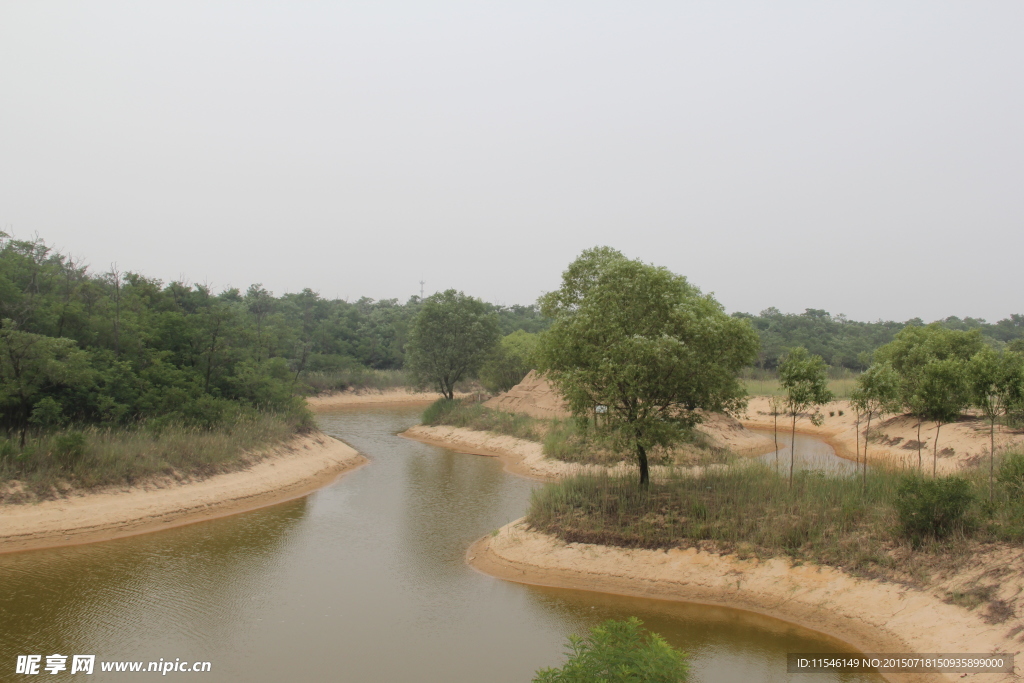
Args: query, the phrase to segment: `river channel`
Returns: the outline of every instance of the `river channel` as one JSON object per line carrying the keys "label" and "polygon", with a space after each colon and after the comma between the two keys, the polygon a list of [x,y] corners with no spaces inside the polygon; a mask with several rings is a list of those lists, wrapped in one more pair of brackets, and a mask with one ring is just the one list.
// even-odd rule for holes
{"label": "river channel", "polygon": [[[0,556],[0,680],[27,681],[35,677],[14,674],[17,654],[96,654],[97,661],[210,661],[210,673],[168,673],[167,679],[263,682],[293,681],[495,683],[527,683],[538,668],[560,664],[565,637],[609,618],[640,617],[649,628],[690,653],[693,682],[735,682],[787,681],[786,652],[850,651],[834,640],[787,623],[738,610],[520,585],[485,576],[465,564],[465,551],[474,540],[524,514],[535,483],[504,472],[498,459],[461,454],[395,436],[417,422],[421,407],[352,408],[319,415],[322,430],[346,441],[369,458],[370,463],[306,498],[226,518],[115,541]],[[155,673],[102,673],[42,675],[43,680],[125,681],[154,679]],[[875,675],[798,674],[800,682],[883,680]]]}

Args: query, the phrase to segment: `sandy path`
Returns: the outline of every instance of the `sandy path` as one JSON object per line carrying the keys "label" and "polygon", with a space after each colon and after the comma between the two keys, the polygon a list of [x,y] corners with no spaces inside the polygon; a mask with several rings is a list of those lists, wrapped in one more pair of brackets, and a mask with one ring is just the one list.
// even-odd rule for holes
{"label": "sandy path", "polygon": [[[703,603],[742,609],[786,620],[842,640],[863,652],[971,653],[1020,652],[1020,619],[997,625],[986,623],[981,614],[944,602],[930,593],[895,584],[854,578],[838,569],[813,565],[793,565],[786,559],[776,558],[765,561],[718,555],[694,549],[659,551],[567,543],[529,529],[521,519],[476,542],[467,552],[468,563],[489,575],[522,583],[651,598]],[[959,681],[960,674],[885,674],[890,681]],[[970,681],[986,682],[1019,680],[1011,674],[969,674]]]}

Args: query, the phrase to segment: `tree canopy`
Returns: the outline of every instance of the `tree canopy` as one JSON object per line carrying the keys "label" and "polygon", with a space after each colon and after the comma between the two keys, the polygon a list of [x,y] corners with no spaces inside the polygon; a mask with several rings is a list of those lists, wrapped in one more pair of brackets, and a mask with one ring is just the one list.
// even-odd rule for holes
{"label": "tree canopy", "polygon": [[[787,411],[792,418],[791,447],[790,485],[792,485],[795,462],[795,425],[799,413],[809,408],[818,406],[832,400],[833,396],[829,389],[825,363],[820,356],[811,354],[804,347],[798,347],[789,351],[779,368],[780,382],[786,393]],[[818,423],[820,416],[816,410],[812,417],[812,422]]]}
{"label": "tree canopy", "polygon": [[488,312],[486,303],[451,289],[426,299],[411,329],[408,346],[410,368],[423,383],[434,385],[449,399],[453,398],[455,385],[463,378],[475,372],[492,351],[500,336],[498,316]]}
{"label": "tree canopy", "polygon": [[642,486],[649,480],[647,452],[653,446],[668,446],[680,440],[684,430],[701,421],[700,411],[732,411],[745,405],[745,393],[736,373],[757,358],[758,336],[746,321],[728,316],[717,301],[669,270],[629,259],[614,249],[602,247],[584,251],[563,274],[562,287],[541,297],[541,312],[554,322],[542,336],[538,349],[538,367],[558,386],[575,416],[587,416],[599,405],[608,406],[607,421],[614,433],[637,454]]}
{"label": "tree canopy", "polygon": [[586,637],[570,635],[567,651],[568,660],[560,669],[551,668],[538,671],[533,683],[591,683],[595,682],[616,683],[684,683],[688,678],[689,668],[686,654],[675,649],[656,633],[643,633],[642,623],[637,617],[623,621],[609,620],[593,628]]}

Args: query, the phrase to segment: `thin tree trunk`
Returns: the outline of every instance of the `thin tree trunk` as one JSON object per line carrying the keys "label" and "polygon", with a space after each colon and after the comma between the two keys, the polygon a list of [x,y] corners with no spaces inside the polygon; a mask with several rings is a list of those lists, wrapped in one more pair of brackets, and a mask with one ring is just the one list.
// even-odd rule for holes
{"label": "thin tree trunk", "polygon": [[856,409],[855,433],[856,443],[856,462],[859,467],[860,455],[860,447],[859,443],[860,437],[859,425],[860,421],[860,415],[859,408]]}
{"label": "thin tree trunk", "polygon": [[995,414],[993,413],[990,418],[990,502],[994,501],[994,430]]}
{"label": "thin tree trunk", "polygon": [[939,439],[939,432],[941,428],[941,423],[936,422],[936,433],[935,440],[933,448],[933,478],[937,477],[937,447]]}
{"label": "thin tree trunk", "polygon": [[920,418],[917,427],[917,447],[918,457],[919,473],[923,473],[922,453],[921,430],[921,421]]}
{"label": "thin tree trunk", "polygon": [[773,407],[774,429],[775,457],[776,471],[779,472],[779,455],[778,432],[778,406]]}
{"label": "thin tree trunk", "polygon": [[789,483],[791,489],[794,474],[795,456],[795,430],[796,414],[795,410],[792,414],[791,444],[791,463],[789,477]]}
{"label": "thin tree trunk", "polygon": [[872,411],[868,411],[867,428],[866,426],[865,437],[863,471],[863,487],[866,491],[866,473],[868,453],[870,426],[872,415]]}
{"label": "thin tree trunk", "polygon": [[649,472],[647,456],[645,449],[641,444],[637,443],[637,454],[640,470],[640,488],[646,488],[649,484]]}

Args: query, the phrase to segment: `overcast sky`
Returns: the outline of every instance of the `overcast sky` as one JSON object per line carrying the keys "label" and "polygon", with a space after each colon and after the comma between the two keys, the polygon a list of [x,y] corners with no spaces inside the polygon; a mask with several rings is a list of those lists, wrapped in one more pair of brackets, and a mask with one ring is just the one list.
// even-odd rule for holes
{"label": "overcast sky", "polygon": [[309,287],[330,298],[400,298],[452,288],[501,304],[529,303],[558,285],[561,272],[584,249],[602,244],[684,275],[731,311],[824,309],[860,320],[978,316],[993,321],[1024,310],[1024,2],[1011,1],[706,2],[490,1],[458,2],[59,2],[0,0],[0,228],[23,238],[36,234],[101,271],[117,266],[162,279],[208,283],[217,289],[260,282],[277,294]]}

